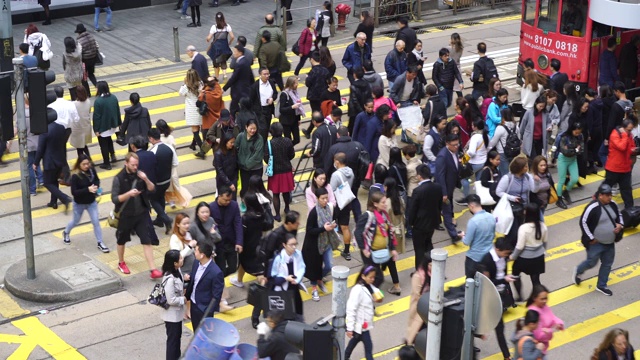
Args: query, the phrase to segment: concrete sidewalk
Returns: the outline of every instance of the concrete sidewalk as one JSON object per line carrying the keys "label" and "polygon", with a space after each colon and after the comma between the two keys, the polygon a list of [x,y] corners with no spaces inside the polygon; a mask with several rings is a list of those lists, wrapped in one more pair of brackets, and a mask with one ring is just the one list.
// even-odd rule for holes
{"label": "concrete sidewalk", "polygon": [[[189,61],[183,53],[187,45],[195,45],[201,52],[205,52],[208,46],[206,40],[210,27],[215,23],[214,18],[218,11],[223,12],[236,38],[242,35],[248,38],[248,46],[252,49],[258,27],[264,24],[264,16],[274,11],[276,6],[275,1],[253,0],[236,7],[230,7],[231,1],[220,1],[220,6],[216,8],[209,7],[206,0],[201,7],[201,19],[202,27],[192,28],[186,27],[190,20],[181,20],[179,13],[174,10],[174,4],[161,5],[113,12],[113,31],[94,33],[93,15],[54,19],[52,26],[35,25],[50,38],[54,55],[50,68],[59,74],[57,82],[62,82],[62,54],[64,50],[63,39],[68,36],[75,37],[74,31],[78,23],[83,23],[88,30],[94,34],[105,57],[105,65],[96,68],[96,74],[99,78],[110,75],[130,73],[146,69],[168,67],[175,64],[173,33],[173,27],[178,27],[179,37],[179,49],[182,62]],[[459,11],[455,17],[451,10],[441,10],[424,13],[421,21],[409,23],[411,27],[417,28],[438,26],[496,17],[518,14],[520,5],[515,3],[494,8],[481,7]],[[294,2],[292,9],[294,24],[288,28],[288,43],[292,44],[298,37],[309,15],[322,5],[323,0],[310,0],[306,2]],[[336,31],[336,36],[330,40],[329,44],[352,38],[357,24],[349,18],[346,31]],[[13,25],[15,47],[23,41],[23,34],[27,24]],[[377,34],[393,32],[397,29],[396,23],[385,23],[376,28]],[[104,27],[106,14],[101,14],[100,23]],[[340,53],[333,56],[340,59]]]}

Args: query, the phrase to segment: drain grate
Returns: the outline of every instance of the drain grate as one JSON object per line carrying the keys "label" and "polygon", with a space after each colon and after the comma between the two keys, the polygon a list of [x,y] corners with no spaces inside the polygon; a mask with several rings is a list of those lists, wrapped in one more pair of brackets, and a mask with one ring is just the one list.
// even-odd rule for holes
{"label": "drain grate", "polygon": [[424,29],[419,29],[421,30],[417,30],[416,33],[419,34],[424,34],[429,33],[429,31]]}
{"label": "drain grate", "polygon": [[481,23],[476,21],[466,21],[468,22],[463,22],[463,24],[470,26],[481,25]]}
{"label": "drain grate", "polygon": [[445,25],[439,25],[441,26],[436,26],[437,29],[442,30],[454,29],[454,27],[453,26]]}
{"label": "drain grate", "polygon": [[390,38],[394,38],[396,37],[396,33],[394,32],[389,33],[383,34],[383,36]]}

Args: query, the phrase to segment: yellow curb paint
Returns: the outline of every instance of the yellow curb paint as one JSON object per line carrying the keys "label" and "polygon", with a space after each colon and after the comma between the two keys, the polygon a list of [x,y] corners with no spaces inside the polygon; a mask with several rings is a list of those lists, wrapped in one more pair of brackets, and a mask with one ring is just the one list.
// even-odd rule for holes
{"label": "yellow curb paint", "polygon": [[8,359],[13,360],[24,359],[28,359],[35,348],[39,346],[49,354],[53,358],[57,360],[82,360],[86,358],[75,349],[59,337],[51,330],[41,323],[37,317],[30,317],[23,319],[14,321],[10,323],[22,331],[25,335],[4,334],[0,334],[0,343],[15,344],[21,344]]}
{"label": "yellow curb paint", "polygon": [[29,311],[22,309],[14,299],[8,294],[6,289],[2,289],[0,292],[0,315],[4,318],[9,319],[17,317],[17,316],[29,314]]}

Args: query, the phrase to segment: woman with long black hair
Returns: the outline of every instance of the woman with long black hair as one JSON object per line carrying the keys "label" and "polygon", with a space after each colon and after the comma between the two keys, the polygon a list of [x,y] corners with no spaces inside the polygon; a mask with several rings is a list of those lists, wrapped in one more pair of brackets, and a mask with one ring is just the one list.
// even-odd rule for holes
{"label": "woman with long black hair", "polygon": [[[541,218],[540,207],[535,203],[529,203],[525,208],[525,222],[518,228],[518,236],[516,245],[509,259],[514,260],[512,274],[520,277],[520,273],[525,273],[529,275],[533,286],[540,284],[540,274],[545,273],[545,262],[544,258],[547,245],[547,228]],[[517,295],[516,300],[521,302],[522,296],[522,279],[518,277],[514,283]]]}
{"label": "woman with long black hair", "polygon": [[331,36],[331,26],[334,22],[334,17],[330,1],[325,1],[323,4],[321,9],[316,10],[315,18],[317,26],[318,38],[318,42],[321,46],[326,47],[330,36]]}
{"label": "woman with long black hair", "polygon": [[182,275],[181,268],[183,264],[183,258],[179,250],[170,250],[165,253],[163,265],[162,264],[163,279],[162,283],[164,288],[168,308],[162,311],[162,319],[165,323],[167,337],[166,348],[166,360],[178,360],[181,355],[181,346],[182,324],[185,304],[188,301],[184,295],[184,282],[190,280],[188,275]]}

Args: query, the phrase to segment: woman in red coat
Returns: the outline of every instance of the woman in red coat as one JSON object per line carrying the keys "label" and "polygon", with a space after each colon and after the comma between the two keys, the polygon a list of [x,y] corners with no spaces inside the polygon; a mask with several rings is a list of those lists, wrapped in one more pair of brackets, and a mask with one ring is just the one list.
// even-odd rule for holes
{"label": "woman in red coat", "polygon": [[294,76],[298,76],[300,71],[305,64],[307,59],[310,57],[311,53],[317,49],[317,33],[315,28],[316,24],[315,18],[311,18],[307,20],[307,27],[302,32],[300,37],[298,41],[299,48],[299,52],[300,60],[294,72]]}

